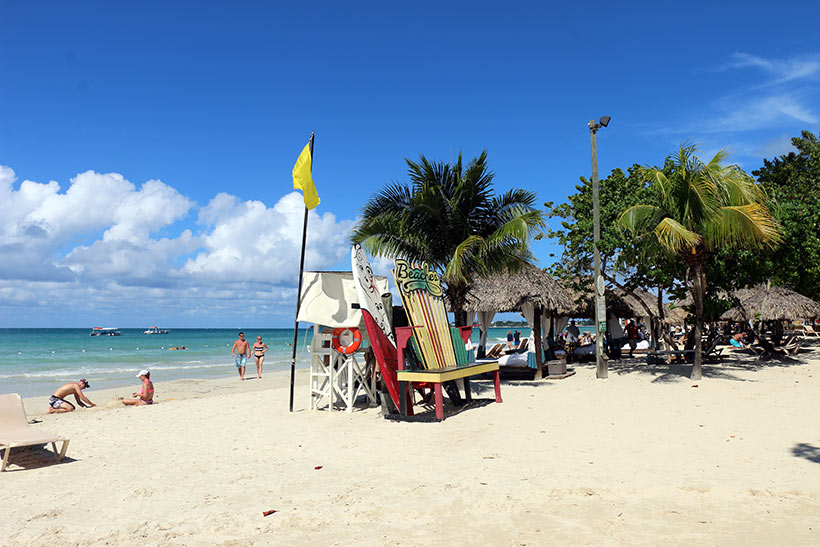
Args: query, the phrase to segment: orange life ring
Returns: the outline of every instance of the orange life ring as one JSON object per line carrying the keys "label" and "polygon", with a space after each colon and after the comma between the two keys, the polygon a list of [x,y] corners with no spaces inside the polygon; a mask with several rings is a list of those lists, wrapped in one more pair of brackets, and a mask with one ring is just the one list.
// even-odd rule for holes
{"label": "orange life ring", "polygon": [[[348,355],[353,353],[360,347],[362,339],[360,330],[357,328],[335,328],[333,332],[332,341],[332,347],[337,351],[345,355]],[[348,346],[342,346],[339,340],[340,335],[348,329],[353,335],[353,340]]]}

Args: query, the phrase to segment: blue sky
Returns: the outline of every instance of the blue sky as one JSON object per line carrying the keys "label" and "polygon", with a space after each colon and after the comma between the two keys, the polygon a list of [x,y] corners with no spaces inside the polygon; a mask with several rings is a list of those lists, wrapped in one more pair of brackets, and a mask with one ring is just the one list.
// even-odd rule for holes
{"label": "blue sky", "polygon": [[[314,176],[322,203],[310,216],[309,269],[350,269],[347,237],[366,199],[388,182],[406,180],[404,157],[450,160],[460,152],[470,159],[487,148],[497,193],[516,186],[538,192],[539,201],[563,202],[590,168],[588,120],[610,114],[613,123],[598,134],[601,176],[634,163],[658,164],[685,139],[699,143],[703,157],[727,147],[732,160],[751,172],[766,159],[790,151],[789,138],[820,126],[820,6],[816,3],[697,2],[669,4],[654,2],[519,3],[445,2],[381,3],[165,2],[28,2],[0,0],[0,327],[146,325],[278,327],[293,324],[301,215],[299,196],[292,193],[291,168],[312,130],[316,133]],[[545,241],[534,248],[543,267],[559,249]]]}

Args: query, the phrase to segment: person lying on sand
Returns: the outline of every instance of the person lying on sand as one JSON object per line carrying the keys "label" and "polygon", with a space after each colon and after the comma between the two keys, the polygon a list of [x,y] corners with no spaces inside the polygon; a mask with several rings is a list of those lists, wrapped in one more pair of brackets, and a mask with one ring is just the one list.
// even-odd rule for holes
{"label": "person lying on sand", "polygon": [[139,392],[134,392],[133,395],[134,399],[123,399],[122,403],[128,406],[149,405],[153,403],[154,391],[154,386],[150,379],[150,372],[147,370],[141,370],[136,376],[141,379],[143,383]]}
{"label": "person lying on sand", "polygon": [[75,406],[64,399],[70,395],[74,395],[78,405],[82,407],[95,407],[96,405],[85,396],[81,391],[91,386],[86,379],[82,379],[76,382],[71,382],[63,385],[54,392],[49,399],[49,408],[48,413],[61,413],[75,411]]}

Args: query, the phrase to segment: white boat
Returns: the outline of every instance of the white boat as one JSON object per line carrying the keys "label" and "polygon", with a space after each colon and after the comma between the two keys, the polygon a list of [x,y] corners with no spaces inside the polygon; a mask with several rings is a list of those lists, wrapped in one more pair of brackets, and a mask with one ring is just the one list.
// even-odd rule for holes
{"label": "white boat", "polygon": [[93,327],[90,336],[120,336],[121,334],[118,328],[112,327]]}
{"label": "white boat", "polygon": [[148,328],[148,329],[144,331],[144,334],[148,335],[149,334],[168,334],[170,330],[166,329],[162,329],[156,326],[153,326]]}

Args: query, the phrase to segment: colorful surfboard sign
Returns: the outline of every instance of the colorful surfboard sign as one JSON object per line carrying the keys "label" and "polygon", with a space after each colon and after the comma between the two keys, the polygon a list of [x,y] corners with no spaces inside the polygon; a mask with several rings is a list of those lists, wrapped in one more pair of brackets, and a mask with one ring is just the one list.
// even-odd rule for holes
{"label": "colorful surfboard sign", "polygon": [[396,343],[391,328],[387,312],[383,303],[382,296],[375,283],[371,266],[363,249],[359,243],[352,246],[351,257],[353,276],[360,307],[368,311],[377,325],[384,333],[395,348]]}

